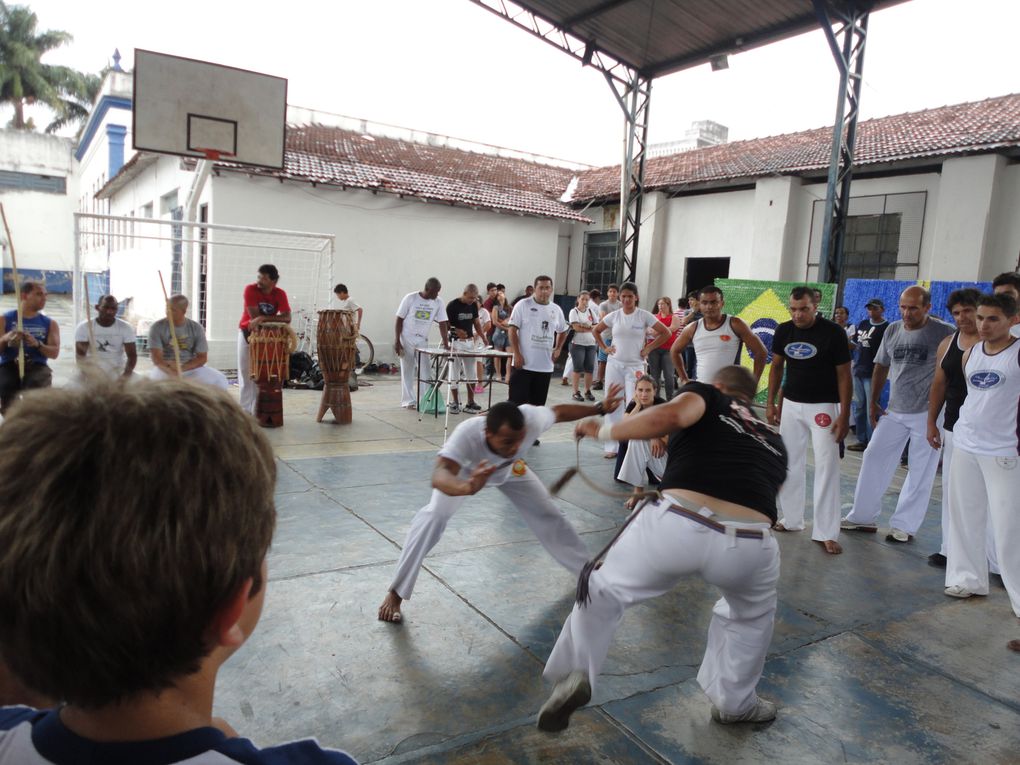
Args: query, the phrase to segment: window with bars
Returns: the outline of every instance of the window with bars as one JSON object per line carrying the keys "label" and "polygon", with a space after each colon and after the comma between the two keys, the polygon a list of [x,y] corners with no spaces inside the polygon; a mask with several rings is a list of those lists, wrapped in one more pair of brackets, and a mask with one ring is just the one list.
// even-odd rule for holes
{"label": "window with bars", "polygon": [[621,262],[618,253],[619,231],[585,232],[582,272],[582,286],[583,290],[599,289],[604,296],[610,283],[618,283],[621,271]]}

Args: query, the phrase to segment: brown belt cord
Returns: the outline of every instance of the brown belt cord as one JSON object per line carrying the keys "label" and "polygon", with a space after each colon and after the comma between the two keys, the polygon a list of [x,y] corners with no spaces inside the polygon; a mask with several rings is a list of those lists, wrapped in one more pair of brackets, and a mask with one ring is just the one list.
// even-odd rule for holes
{"label": "brown belt cord", "polygon": [[583,566],[579,576],[576,591],[576,602],[583,607],[590,601],[589,584],[591,573],[602,565],[605,557],[618,539],[645,506],[653,499],[662,499],[662,494],[656,490],[635,493],[614,491],[603,488],[585,474],[580,465],[580,437],[576,441],[576,466],[567,470],[550,488],[551,495],[556,496],[575,475],[580,477],[590,488],[606,496],[617,499],[636,497],[641,500],[618,531],[601,551]]}

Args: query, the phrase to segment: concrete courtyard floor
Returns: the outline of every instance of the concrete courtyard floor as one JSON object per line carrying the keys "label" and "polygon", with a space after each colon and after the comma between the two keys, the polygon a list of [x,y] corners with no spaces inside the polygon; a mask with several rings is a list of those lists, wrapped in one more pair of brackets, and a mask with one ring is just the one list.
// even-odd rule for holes
{"label": "concrete courtyard floor", "polygon": [[[926,522],[912,543],[897,546],[874,534],[843,533],[844,555],[826,556],[809,532],[779,535],[783,558],[776,629],[759,691],[780,704],[779,717],[771,724],[726,727],[710,722],[708,703],[695,682],[715,592],[697,580],[627,612],[591,704],[576,714],[567,732],[549,735],[535,729],[536,712],[548,694],[539,674],[572,603],[574,580],[547,555],[500,493],[487,489],[464,504],[426,564],[400,626],[375,619],[413,513],[427,501],[435,452],[443,438],[443,422],[400,409],[398,376],[365,376],[366,386],[353,393],[354,423],[314,422],[320,394],[313,391],[286,391],[284,427],[266,431],[278,454],[278,527],[269,560],[270,583],[260,627],[219,674],[215,712],[262,746],[309,735],[347,751],[363,763],[750,763],[759,762],[1020,763],[1020,657],[1004,648],[1020,631],[1003,589],[993,585],[990,597],[959,601],[943,596],[943,571],[926,566],[926,555],[938,549],[941,487],[937,482]],[[621,505],[574,480],[556,501],[595,552],[626,517]],[[555,426],[529,454],[528,463],[548,485],[576,462],[570,425]],[[610,468],[594,444],[581,444],[584,469],[612,489]],[[850,502],[861,459],[850,451],[842,464],[844,502]],[[57,385],[68,378],[73,362],[68,347],[56,370]],[[904,474],[902,467],[886,499],[886,522]],[[549,403],[568,402],[570,392],[555,381]]]}

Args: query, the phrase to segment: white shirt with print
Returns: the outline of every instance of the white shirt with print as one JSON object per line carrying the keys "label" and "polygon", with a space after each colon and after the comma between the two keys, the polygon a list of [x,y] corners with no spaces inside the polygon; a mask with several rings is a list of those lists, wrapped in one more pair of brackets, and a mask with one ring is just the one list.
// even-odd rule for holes
{"label": "white shirt with print", "polygon": [[520,405],[520,411],[524,415],[526,432],[520,447],[510,459],[497,455],[490,450],[485,439],[485,418],[480,416],[472,418],[460,424],[440,450],[438,456],[452,460],[461,466],[460,477],[465,479],[483,459],[491,465],[501,466],[487,479],[486,486],[498,486],[510,478],[514,462],[523,458],[535,440],[555,424],[556,416],[551,408],[542,406]]}
{"label": "white shirt with print", "polygon": [[[105,327],[99,324],[98,319],[92,319],[91,323],[95,342],[95,354],[89,351],[88,356],[104,370],[115,376],[121,374],[125,368],[126,360],[124,344],[136,344],[136,333],[131,325],[120,319],[115,319],[111,326]],[[83,321],[76,327],[75,336],[75,342],[90,342],[89,329],[90,321]]]}
{"label": "white shirt with print", "polygon": [[526,298],[519,301],[514,308],[509,321],[510,325],[517,327],[520,348],[524,358],[524,369],[536,372],[552,372],[554,367],[552,357],[556,334],[567,331],[568,327],[561,308],[556,303],[539,304],[532,298]]}
{"label": "white shirt with print", "polygon": [[439,298],[428,299],[421,296],[419,292],[412,292],[405,296],[397,309],[396,316],[404,319],[402,330],[402,337],[417,344],[427,343],[429,332],[433,323],[447,321],[445,306]]}

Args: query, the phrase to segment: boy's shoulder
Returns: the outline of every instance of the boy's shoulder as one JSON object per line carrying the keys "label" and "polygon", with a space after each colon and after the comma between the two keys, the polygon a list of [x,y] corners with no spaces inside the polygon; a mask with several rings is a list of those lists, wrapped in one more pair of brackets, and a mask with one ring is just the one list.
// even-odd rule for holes
{"label": "boy's shoulder", "polygon": [[[356,761],[341,751],[322,748],[315,739],[307,739],[259,749],[249,739],[228,737],[214,728],[201,728],[164,739],[133,743],[99,744],[79,737],[64,726],[55,710],[46,711],[22,707],[1,707],[0,712],[0,765],[70,765],[81,762],[108,761],[131,762],[143,765],[147,762],[173,763],[186,762],[190,765],[356,765]],[[101,750],[111,746],[108,758]]]}

